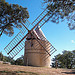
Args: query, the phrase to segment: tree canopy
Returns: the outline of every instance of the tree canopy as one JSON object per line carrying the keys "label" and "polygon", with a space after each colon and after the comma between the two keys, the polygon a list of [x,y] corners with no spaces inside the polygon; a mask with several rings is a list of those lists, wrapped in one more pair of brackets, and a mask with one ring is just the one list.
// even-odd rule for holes
{"label": "tree canopy", "polygon": [[14,27],[19,28],[17,27],[21,28],[21,22],[25,22],[26,21],[24,20],[29,18],[29,14],[27,10],[27,8],[22,8],[24,7],[17,5],[19,4],[9,4],[6,2],[4,1],[6,0],[0,0],[0,37],[3,33],[9,35],[7,36],[12,36],[10,35],[14,34],[14,28],[13,30]]}
{"label": "tree canopy", "polygon": [[3,61],[3,55],[0,51],[0,61]]}
{"label": "tree canopy", "polygon": [[67,51],[65,50],[61,53],[63,54],[60,54],[56,55],[53,59],[54,63],[53,61],[52,66],[55,67],[56,66],[55,62],[57,61],[59,69],[60,68],[71,68],[69,69],[74,68],[75,68],[75,50],[71,51]]}
{"label": "tree canopy", "polygon": [[72,30],[75,29],[75,0],[44,0],[44,3],[47,4],[47,7],[49,14],[47,15],[51,17],[49,17],[51,21],[55,23],[60,23],[58,22],[66,20],[70,29]]}
{"label": "tree canopy", "polygon": [[24,63],[24,56],[22,56],[18,58],[15,60],[15,65],[22,65],[23,67]]}

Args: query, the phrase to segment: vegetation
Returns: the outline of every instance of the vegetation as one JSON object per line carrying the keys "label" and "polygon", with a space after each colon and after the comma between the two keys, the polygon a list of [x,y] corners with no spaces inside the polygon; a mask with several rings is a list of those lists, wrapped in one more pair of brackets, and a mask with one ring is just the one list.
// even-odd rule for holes
{"label": "vegetation", "polygon": [[4,1],[6,0],[0,0],[0,37],[3,33],[9,35],[7,36],[12,36],[14,33],[14,28],[13,30],[14,27],[19,28],[17,27],[21,28],[21,24],[23,21],[24,23],[26,19],[29,18],[29,14],[28,13],[27,8],[22,8],[24,7],[17,5],[19,4],[9,4],[6,2]]}
{"label": "vegetation", "polygon": [[24,56],[21,56],[21,57],[15,60],[15,65],[24,65]]}
{"label": "vegetation", "polygon": [[15,60],[10,57],[5,56],[1,53],[3,52],[0,52],[0,61],[6,62],[10,62],[11,64],[15,64]]}
{"label": "vegetation", "polygon": [[13,65],[24,65],[24,56],[22,56],[19,58],[18,58],[15,60],[10,57],[4,56],[0,51],[0,61],[7,62],[9,62]]}
{"label": "vegetation", "polygon": [[0,60],[3,61],[3,55],[1,51],[0,54]]}
{"label": "vegetation", "polygon": [[60,54],[56,55],[53,59],[52,67],[56,67],[56,62],[57,60],[58,67],[61,68],[66,68],[70,69],[75,68],[75,50],[71,51],[66,51],[66,50],[61,53],[63,54]]}
{"label": "vegetation", "polygon": [[61,20],[62,21],[66,20],[70,29],[72,30],[75,29],[75,11],[74,13],[75,9],[75,0],[43,0],[44,2],[47,6],[47,7],[49,14],[48,14],[50,21],[51,21],[58,24]]}
{"label": "vegetation", "polygon": [[[59,54],[57,55],[52,59],[53,63],[52,62],[52,67],[56,67],[56,60],[57,62],[58,68],[66,68],[70,69],[75,68],[75,50],[71,51],[67,51],[65,50],[61,53],[63,54]],[[1,54],[0,52],[0,60],[5,62],[9,62],[14,65],[24,65],[24,56],[22,56],[16,59],[16,60],[9,58],[11,57],[3,56],[2,52]]]}

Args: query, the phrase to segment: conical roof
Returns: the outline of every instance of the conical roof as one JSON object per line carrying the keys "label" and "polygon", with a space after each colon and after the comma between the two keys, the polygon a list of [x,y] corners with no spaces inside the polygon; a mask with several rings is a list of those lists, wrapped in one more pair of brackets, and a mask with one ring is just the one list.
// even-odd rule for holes
{"label": "conical roof", "polygon": [[37,26],[37,28],[35,30],[41,41],[42,40],[47,40],[43,32],[39,26]]}
{"label": "conical roof", "polygon": [[44,34],[39,26],[36,26],[38,27],[34,30],[33,30],[32,34],[33,32],[35,37],[32,36],[31,34],[28,34],[27,39],[34,39],[36,37],[37,38],[41,40],[45,40],[46,41],[47,40]]}

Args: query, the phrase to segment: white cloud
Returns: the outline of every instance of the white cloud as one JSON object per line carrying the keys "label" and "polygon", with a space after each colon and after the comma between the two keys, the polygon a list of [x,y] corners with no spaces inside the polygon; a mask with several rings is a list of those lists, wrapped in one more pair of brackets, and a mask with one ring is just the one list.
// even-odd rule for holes
{"label": "white cloud", "polygon": [[73,40],[70,41],[73,43],[75,43],[75,41]]}

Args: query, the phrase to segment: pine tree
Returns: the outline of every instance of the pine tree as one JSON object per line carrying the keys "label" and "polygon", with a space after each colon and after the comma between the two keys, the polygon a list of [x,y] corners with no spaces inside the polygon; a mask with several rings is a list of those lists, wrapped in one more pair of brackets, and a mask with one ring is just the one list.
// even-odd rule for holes
{"label": "pine tree", "polygon": [[0,0],[0,37],[3,33],[9,35],[7,36],[12,36],[14,33],[14,28],[13,30],[14,27],[19,28],[17,27],[21,28],[21,23],[24,22],[25,22],[25,20],[29,18],[29,14],[27,10],[27,8],[22,8],[24,7],[17,5],[19,4],[9,4],[6,2],[4,1],[6,0]]}

